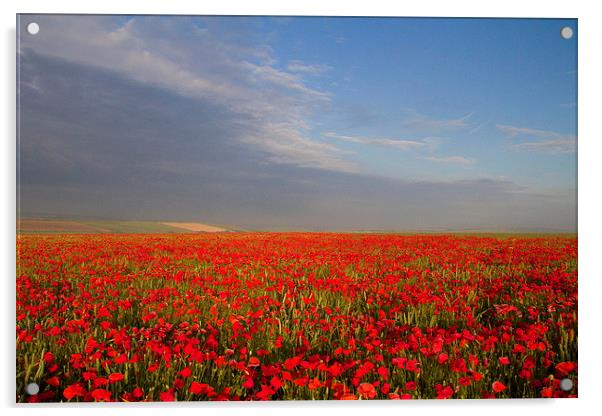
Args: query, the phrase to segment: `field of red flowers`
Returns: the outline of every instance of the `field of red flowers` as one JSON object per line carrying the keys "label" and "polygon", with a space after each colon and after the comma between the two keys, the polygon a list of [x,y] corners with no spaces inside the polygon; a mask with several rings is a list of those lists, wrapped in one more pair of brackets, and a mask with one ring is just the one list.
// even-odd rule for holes
{"label": "field of red flowers", "polygon": [[[577,239],[565,237],[512,237],[304,233],[228,233],[184,235],[20,235],[17,242],[16,323],[16,398],[18,402],[77,401],[263,400],[575,397],[577,393]],[[39,383],[39,393],[28,397],[24,387],[31,382]],[[575,386],[567,393],[558,387],[563,378],[571,379]]]}

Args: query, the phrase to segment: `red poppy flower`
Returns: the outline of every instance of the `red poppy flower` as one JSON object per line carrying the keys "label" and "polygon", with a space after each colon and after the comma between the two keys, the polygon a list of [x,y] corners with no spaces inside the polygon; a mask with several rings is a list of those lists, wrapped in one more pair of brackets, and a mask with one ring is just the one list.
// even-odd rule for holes
{"label": "red poppy flower", "polygon": [[377,369],[377,373],[383,378],[386,380],[387,378],[388,380],[389,370],[385,367],[382,366]]}
{"label": "red poppy flower", "polygon": [[247,377],[243,383],[243,387],[246,389],[252,389],[254,386],[254,382],[252,378],[253,377]]}
{"label": "red poppy flower", "polygon": [[299,357],[294,357],[292,358],[286,359],[284,363],[285,368],[289,371],[293,370],[300,362],[301,361]]}
{"label": "red poppy flower", "polygon": [[122,354],[118,356],[114,359],[114,362],[117,364],[122,364],[126,363],[128,359],[126,355],[124,354]]}
{"label": "red poppy flower", "polygon": [[468,386],[470,385],[472,380],[468,377],[461,377],[458,381],[458,383],[462,386]]}
{"label": "red poppy flower", "polygon": [[139,399],[143,397],[144,394],[142,389],[140,387],[136,387],[132,392],[132,394],[135,398]]}
{"label": "red poppy flower", "polygon": [[120,381],[124,380],[124,375],[120,373],[111,373],[108,378],[111,383],[119,382]]}
{"label": "red poppy flower", "polygon": [[419,372],[420,370],[420,363],[416,360],[408,360],[406,364],[406,368],[408,371],[415,372]]}
{"label": "red poppy flower", "polygon": [[96,388],[100,387],[105,386],[109,383],[108,379],[103,377],[98,377],[93,380],[93,386]]}
{"label": "red poppy flower", "polygon": [[91,372],[85,371],[82,374],[83,378],[87,381],[89,380],[93,380],[97,377],[97,373],[94,371],[89,371]]}
{"label": "red poppy flower", "polygon": [[92,397],[93,397],[95,401],[104,401],[106,402],[111,401],[111,394],[112,393],[107,390],[103,389],[96,389],[92,391]]}
{"label": "red poppy flower", "polygon": [[542,389],[541,393],[541,397],[547,398],[551,398],[553,395],[553,388],[551,387],[546,387]]}
{"label": "red poppy flower", "polygon": [[361,397],[368,399],[373,399],[376,395],[377,393],[375,388],[372,384],[368,383],[363,383],[359,385],[358,389],[358,393],[359,393]]}
{"label": "red poppy flower", "polygon": [[283,384],[279,377],[277,376],[275,376],[271,379],[270,384],[274,389],[274,390],[278,390]]}
{"label": "red poppy flower", "polygon": [[323,385],[322,384],[318,378],[314,378],[310,380],[308,384],[308,388],[311,390],[314,390],[319,388]]}
{"label": "red poppy flower", "polygon": [[206,384],[193,381],[189,387],[189,391],[193,394],[197,395],[200,394],[204,394],[208,391],[209,385]]}
{"label": "red poppy flower", "polygon": [[63,395],[67,400],[71,400],[75,397],[82,397],[85,395],[86,391],[82,385],[78,383],[79,384],[74,384],[69,386],[63,391]]}
{"label": "red poppy flower", "polygon": [[192,370],[188,367],[185,368],[178,373],[182,376],[182,377],[187,378],[191,376],[192,374]]}
{"label": "red poppy flower", "polygon": [[267,400],[271,398],[271,397],[275,392],[270,387],[266,385],[262,385],[261,391],[256,394],[257,397],[262,400]]}
{"label": "red poppy flower", "polygon": [[513,348],[513,353],[523,353],[527,350],[526,349],[523,345],[517,344],[515,344]]}
{"label": "red poppy flower", "polygon": [[492,388],[494,392],[498,393],[503,391],[508,387],[502,383],[498,381],[496,381],[492,384]]}
{"label": "red poppy flower", "polygon": [[437,399],[448,399],[452,397],[454,393],[453,389],[449,386],[442,387],[439,383],[434,387],[436,387],[437,395]]}
{"label": "red poppy flower", "polygon": [[294,379],[293,383],[299,386],[305,386],[307,385],[309,381],[309,377],[305,376],[307,377],[303,377]]}
{"label": "red poppy flower", "polygon": [[452,371],[457,372],[466,372],[467,368],[465,360],[461,358],[454,360],[450,363],[450,367]]}
{"label": "red poppy flower", "polygon": [[46,383],[51,386],[54,387],[58,387],[60,383],[58,377],[54,376],[46,380]]}
{"label": "red poppy flower", "polygon": [[170,390],[163,392],[160,393],[160,400],[164,402],[176,401],[175,400],[174,392],[171,388]]}
{"label": "red poppy flower", "polygon": [[575,367],[575,363],[571,362],[561,362],[555,366],[556,370],[562,375],[565,376],[574,371]]}
{"label": "red poppy flower", "polygon": [[49,365],[53,363],[55,359],[55,357],[53,353],[51,352],[46,352],[43,357],[43,359],[46,365]]}
{"label": "red poppy flower", "polygon": [[472,372],[472,378],[476,381],[480,381],[483,377],[483,375],[477,372]]}

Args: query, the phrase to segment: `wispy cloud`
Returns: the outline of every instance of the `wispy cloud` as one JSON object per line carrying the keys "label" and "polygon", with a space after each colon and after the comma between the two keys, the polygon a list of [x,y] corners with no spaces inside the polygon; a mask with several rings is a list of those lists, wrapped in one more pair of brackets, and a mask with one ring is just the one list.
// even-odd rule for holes
{"label": "wispy cloud", "polygon": [[489,124],[490,121],[486,121],[475,126],[466,132],[470,135],[476,134],[475,133],[482,129],[482,127],[483,127]]}
{"label": "wispy cloud", "polygon": [[[544,130],[525,127],[519,127],[510,125],[496,124],[497,129],[501,131],[511,138],[516,139],[522,139],[521,143],[513,143],[512,148],[519,150],[552,153],[572,153],[576,151],[576,135],[562,134],[558,132],[549,130]],[[541,140],[528,140],[528,139],[537,138]]]}
{"label": "wispy cloud", "polygon": [[544,138],[557,137],[561,136],[558,132],[543,130],[524,127],[519,127],[510,125],[496,124],[496,128],[511,137],[524,136],[532,136]]}
{"label": "wispy cloud", "polygon": [[412,109],[406,109],[404,113],[407,113],[406,118],[402,121],[402,125],[412,128],[427,131],[438,131],[464,129],[471,129],[475,126],[468,121],[474,113],[470,113],[458,118],[448,119],[441,119],[432,117],[419,113]]}
{"label": "wispy cloud", "polygon": [[367,137],[363,136],[350,136],[337,134],[333,132],[325,132],[323,136],[342,141],[362,144],[396,148],[400,150],[407,150],[424,148],[433,146],[434,142],[428,139],[418,140],[409,140],[394,138]]}
{"label": "wispy cloud", "polygon": [[461,156],[436,157],[432,156],[433,157],[425,157],[424,159],[435,162],[439,163],[456,164],[466,165],[470,165],[475,163],[475,159],[468,158]]}
{"label": "wispy cloud", "polygon": [[297,60],[293,60],[288,63],[287,68],[289,72],[306,74],[311,75],[317,75],[328,71],[332,69],[330,66],[323,64],[307,64],[302,61]]}
{"label": "wispy cloud", "polygon": [[524,142],[513,145],[515,149],[530,151],[544,152],[551,153],[572,153],[576,151],[575,145],[575,141],[572,139],[560,139],[558,140],[540,141]]}

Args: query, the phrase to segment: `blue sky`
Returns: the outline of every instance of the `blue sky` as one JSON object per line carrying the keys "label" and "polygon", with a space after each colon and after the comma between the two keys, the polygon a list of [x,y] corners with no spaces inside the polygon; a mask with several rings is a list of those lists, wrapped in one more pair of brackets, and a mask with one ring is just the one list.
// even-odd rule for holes
{"label": "blue sky", "polygon": [[[512,147],[519,142],[509,140],[509,134],[496,126],[503,125],[548,131],[568,136],[576,134],[576,39],[566,40],[559,36],[559,28],[566,26],[577,27],[572,20],[422,19],[364,19],[341,18],[337,19],[292,19],[280,25],[270,19],[261,25],[268,37],[272,32],[274,53],[283,64],[292,60],[315,62],[328,67],[321,76],[308,78],[308,85],[333,93],[333,107],[351,107],[371,120],[358,125],[347,120],[337,120],[337,116],[315,118],[314,137],[319,138],[323,129],[351,136],[405,138],[420,140],[430,136],[439,138],[441,142],[429,157],[441,159],[456,155],[471,160],[470,165],[428,161],[413,154],[362,145],[354,146],[339,144],[352,150],[364,148],[359,159],[363,166],[385,175],[466,178],[476,175],[501,176],[527,182],[533,186],[566,187],[574,183],[575,157],[572,151],[521,151]],[[460,128],[431,126],[431,121],[450,121],[464,118],[466,124]],[[409,125],[403,121],[423,118],[424,122]],[[525,141],[530,141],[531,135],[525,135]]]}
{"label": "blue sky", "polygon": [[[576,20],[499,19],[158,17],[23,15],[20,27],[19,65],[21,209],[24,214],[81,215],[127,219],[181,219],[234,224],[257,228],[344,229],[465,229],[576,230]],[[23,29],[29,21],[40,22],[40,34],[31,37]],[[567,41],[559,35],[561,27],[572,26],[575,36]]]}

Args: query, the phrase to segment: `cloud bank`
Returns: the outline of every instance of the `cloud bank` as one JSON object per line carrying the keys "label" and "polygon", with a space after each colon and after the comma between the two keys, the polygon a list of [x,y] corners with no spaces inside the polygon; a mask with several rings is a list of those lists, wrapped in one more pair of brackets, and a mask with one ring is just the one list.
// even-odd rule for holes
{"label": "cloud bank", "polygon": [[[308,87],[296,72],[280,70],[274,66],[269,46],[262,44],[246,44],[241,40],[237,42],[225,42],[219,32],[203,26],[203,20],[190,18],[137,17],[118,25],[111,17],[93,16],[41,16],[37,20],[43,29],[43,36],[23,37],[20,53],[25,55],[30,51],[116,73],[131,80],[168,91],[184,97],[211,102],[230,111],[246,121],[247,133],[240,139],[267,150],[274,161],[324,169],[348,171],[353,169],[350,163],[342,159],[335,147],[311,140],[307,135],[306,117],[321,106],[328,105],[330,99],[328,94]],[[315,69],[320,67],[297,64],[292,69]]]}

